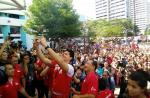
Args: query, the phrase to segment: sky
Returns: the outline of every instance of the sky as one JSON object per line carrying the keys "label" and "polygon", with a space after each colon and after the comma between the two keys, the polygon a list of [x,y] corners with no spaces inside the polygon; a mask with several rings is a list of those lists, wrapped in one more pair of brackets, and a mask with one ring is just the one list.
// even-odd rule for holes
{"label": "sky", "polygon": [[[95,16],[95,0],[73,0],[73,7],[81,17],[90,18],[94,18]],[[32,0],[26,0],[26,4],[29,5],[32,3]]]}
{"label": "sky", "polygon": [[[75,10],[76,8],[77,13],[83,18],[90,19],[88,18],[92,19],[90,18],[95,18],[96,17],[95,14],[96,16],[95,11],[95,0],[73,0],[73,6]],[[32,0],[26,0],[27,4],[31,4]],[[148,0],[149,1],[150,3],[150,0]]]}
{"label": "sky", "polygon": [[95,16],[95,0],[73,0],[74,9],[76,9],[79,14],[85,16],[87,18],[94,18]]}

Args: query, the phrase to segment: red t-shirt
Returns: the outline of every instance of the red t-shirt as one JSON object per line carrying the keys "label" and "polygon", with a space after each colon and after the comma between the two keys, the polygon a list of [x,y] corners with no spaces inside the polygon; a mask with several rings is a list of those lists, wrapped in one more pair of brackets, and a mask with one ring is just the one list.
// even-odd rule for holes
{"label": "red t-shirt", "polygon": [[49,79],[48,72],[44,77],[43,75],[44,85],[49,88]]}
{"label": "red t-shirt", "polygon": [[24,72],[20,65],[19,64],[15,64],[14,67],[14,76],[13,78],[16,82],[17,80],[20,84],[21,79],[24,77]]}
{"label": "red t-shirt", "polygon": [[101,91],[99,92],[96,98],[115,98],[115,97],[112,91],[108,89],[107,89],[103,91]]}
{"label": "red t-shirt", "polygon": [[39,80],[43,80],[43,77],[40,76],[41,71],[42,72],[44,64],[39,58],[35,63],[36,73],[36,79]]}
{"label": "red t-shirt", "polygon": [[98,90],[98,78],[95,72],[93,71],[89,73],[88,73],[84,80],[82,84],[81,90],[81,94],[94,94],[96,97]]}
{"label": "red t-shirt", "polygon": [[53,78],[54,73],[53,75],[55,67],[55,66],[50,66],[48,73],[48,78],[49,90],[52,91]]}
{"label": "red t-shirt", "polygon": [[18,98],[18,91],[21,90],[22,87],[18,81],[13,80],[12,82],[8,82],[4,85],[0,87],[0,98]]}
{"label": "red t-shirt", "polygon": [[43,76],[44,81],[44,85],[45,85],[49,88],[50,92],[52,88],[52,84],[53,74],[54,66],[51,66],[46,74],[46,75]]}
{"label": "red t-shirt", "polygon": [[69,95],[70,91],[70,86],[72,78],[72,76],[68,76],[68,74],[60,68],[56,61],[52,61],[52,64],[51,62],[52,65],[50,65],[55,67],[51,69],[53,69],[53,73],[52,71],[53,75],[53,79],[51,80],[53,80],[52,89],[53,94],[56,94],[64,96],[65,95]]}

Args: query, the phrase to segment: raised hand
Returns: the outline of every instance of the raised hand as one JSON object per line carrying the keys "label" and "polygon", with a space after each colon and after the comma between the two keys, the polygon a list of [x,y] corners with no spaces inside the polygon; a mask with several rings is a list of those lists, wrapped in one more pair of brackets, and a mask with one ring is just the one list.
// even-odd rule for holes
{"label": "raised hand", "polygon": [[10,44],[12,40],[8,37],[7,37],[4,42],[5,44],[9,45]]}

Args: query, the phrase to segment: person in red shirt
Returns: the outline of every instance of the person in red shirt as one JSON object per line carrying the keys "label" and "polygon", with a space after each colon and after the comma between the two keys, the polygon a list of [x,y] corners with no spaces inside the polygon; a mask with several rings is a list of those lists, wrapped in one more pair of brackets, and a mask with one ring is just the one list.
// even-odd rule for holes
{"label": "person in red shirt", "polygon": [[22,93],[26,98],[31,98],[26,92],[24,88],[21,86],[19,82],[13,79],[14,73],[14,69],[12,65],[10,64],[6,64],[5,66],[5,70],[7,77],[8,75],[8,79],[7,83],[3,84],[5,85],[0,86],[0,98],[18,98],[18,92]]}
{"label": "person in red shirt", "polygon": [[46,66],[45,67],[43,70],[40,74],[40,76],[45,77],[44,81],[46,89],[48,88],[50,95],[52,91],[52,89],[53,77],[52,79],[53,75],[53,71],[55,66],[50,66],[52,67]]}
{"label": "person in red shirt", "polygon": [[44,96],[44,78],[41,76],[40,75],[41,71],[42,72],[44,65],[44,64],[38,57],[34,65],[35,66],[35,70],[36,80],[35,79],[36,83],[35,82],[38,93],[38,98],[43,98]]}
{"label": "person in red shirt", "polygon": [[[19,63],[19,57],[20,59],[19,53],[12,51],[12,53],[11,51],[9,55],[10,63],[13,65],[14,69],[14,74],[13,78],[16,82],[17,80],[19,84],[20,82],[20,86],[21,84],[24,88],[25,86],[25,72]],[[23,98],[23,95],[19,92],[18,91],[19,98]]]}
{"label": "person in red shirt", "polygon": [[100,91],[97,96],[96,98],[115,98],[115,97],[112,91],[108,89],[103,90],[105,91]]}
{"label": "person in red shirt", "polygon": [[87,74],[87,75],[83,81],[81,89],[81,92],[76,92],[76,95],[73,96],[73,98],[96,98],[96,97],[98,90],[98,77],[95,72],[95,70],[97,67],[97,61],[93,60],[88,60],[85,65],[84,71],[85,70]]}
{"label": "person in red shirt", "polygon": [[99,78],[99,85],[100,83],[99,88],[100,91],[98,93],[96,98],[115,98],[115,97],[112,90],[108,89],[107,88],[107,80],[105,78],[101,78],[100,80]]}
{"label": "person in red shirt", "polygon": [[25,86],[25,81],[23,67],[22,69],[20,64],[18,64],[19,58],[16,52],[11,52],[9,55],[10,63],[13,65],[14,69],[14,73],[13,77],[15,81],[17,81],[24,86]]}
{"label": "person in red shirt", "polygon": [[[72,78],[72,77],[74,73],[74,69],[72,65],[70,64],[74,57],[74,52],[72,50],[68,49],[66,50],[60,55],[52,50],[52,49],[47,46],[47,43],[45,38],[44,37],[40,37],[42,38],[37,40],[36,41],[33,45],[37,50],[38,57],[47,65],[52,66],[54,66],[52,78],[53,78],[52,81],[53,81],[52,84],[52,97],[50,98],[69,98],[70,89],[70,85]],[[41,51],[38,46],[39,46],[39,41],[43,47],[48,51],[48,53],[50,56],[52,60],[49,59],[45,57]]]}
{"label": "person in red shirt", "polygon": [[39,98],[45,97],[44,96],[45,94],[46,98],[48,98],[49,86],[49,82],[50,78],[51,78],[53,77],[49,77],[49,71],[50,71],[48,66],[45,64],[38,58],[35,65],[37,70],[36,72],[37,80],[36,79],[37,85],[38,94]]}

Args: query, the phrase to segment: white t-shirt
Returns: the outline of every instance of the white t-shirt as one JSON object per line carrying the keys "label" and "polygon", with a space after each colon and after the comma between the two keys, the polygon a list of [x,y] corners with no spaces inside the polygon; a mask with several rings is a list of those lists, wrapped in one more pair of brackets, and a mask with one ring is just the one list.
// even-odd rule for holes
{"label": "white t-shirt", "polygon": [[71,77],[74,75],[74,69],[72,65],[68,64],[68,70],[67,74],[70,78]]}

